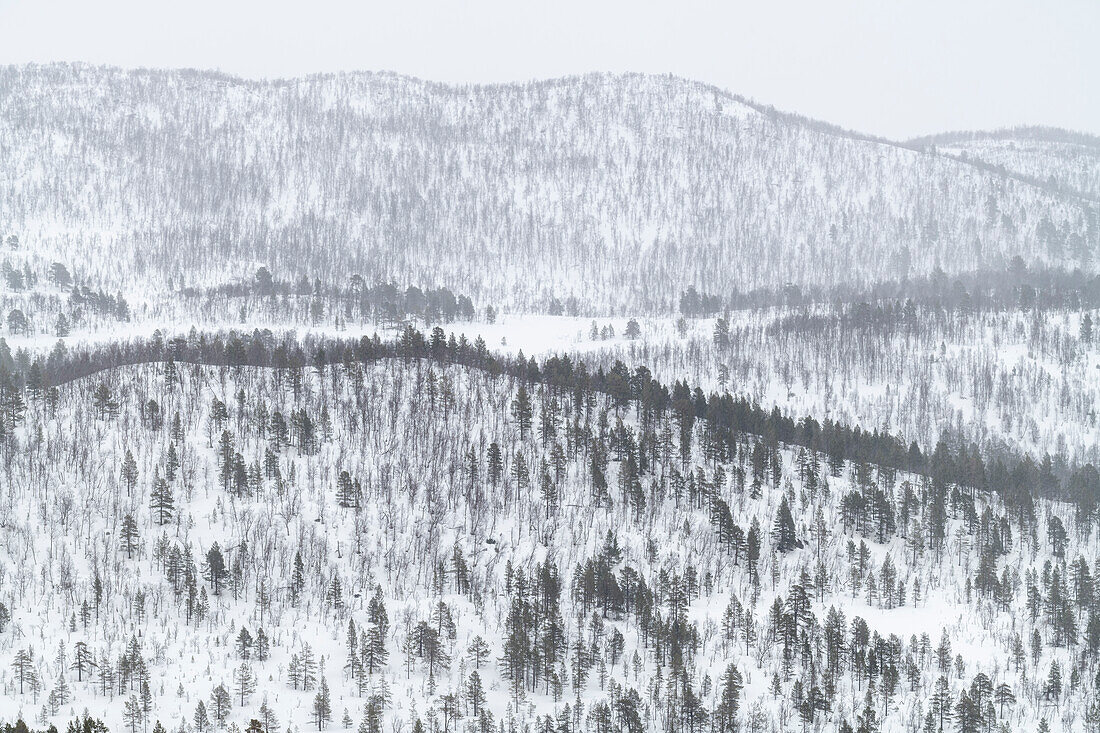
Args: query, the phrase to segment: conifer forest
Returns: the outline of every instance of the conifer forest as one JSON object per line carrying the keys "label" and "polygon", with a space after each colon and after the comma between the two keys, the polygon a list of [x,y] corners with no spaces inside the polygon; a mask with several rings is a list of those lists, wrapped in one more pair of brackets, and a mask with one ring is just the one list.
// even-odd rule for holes
{"label": "conifer forest", "polygon": [[845,129],[676,76],[600,73],[523,83],[445,84],[385,72],[342,72],[263,81],[216,72],[53,63],[0,66],[0,725],[5,733],[644,733],[967,733],[1100,732],[1100,137],[1045,126],[891,139]]}

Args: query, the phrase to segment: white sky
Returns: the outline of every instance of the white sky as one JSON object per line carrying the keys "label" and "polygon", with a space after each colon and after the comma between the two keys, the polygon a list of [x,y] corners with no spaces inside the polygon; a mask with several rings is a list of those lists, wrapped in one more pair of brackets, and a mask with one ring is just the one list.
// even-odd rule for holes
{"label": "white sky", "polygon": [[248,77],[274,77],[335,70],[390,70],[441,81],[502,81],[552,77],[590,71],[668,72],[713,83],[764,103],[870,133],[899,138],[940,131],[1031,124],[1055,125],[1100,134],[1100,0],[730,0],[712,3],[689,0],[662,3],[589,0],[364,1],[203,0],[0,0],[0,63],[65,60],[133,66],[216,68]]}

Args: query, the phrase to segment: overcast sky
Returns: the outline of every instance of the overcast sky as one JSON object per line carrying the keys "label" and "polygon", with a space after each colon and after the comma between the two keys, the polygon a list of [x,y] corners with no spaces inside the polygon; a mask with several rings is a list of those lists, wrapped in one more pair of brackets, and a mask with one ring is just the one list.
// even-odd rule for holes
{"label": "overcast sky", "polygon": [[491,0],[471,2],[312,0],[304,3],[281,0],[0,0],[0,63],[64,60],[135,66],[215,68],[249,77],[274,77],[335,70],[390,70],[436,80],[457,82],[526,80],[593,71],[669,72],[709,82],[769,104],[862,131],[899,138],[947,130],[1042,124],[1100,133],[1100,0],[796,0],[633,2]]}

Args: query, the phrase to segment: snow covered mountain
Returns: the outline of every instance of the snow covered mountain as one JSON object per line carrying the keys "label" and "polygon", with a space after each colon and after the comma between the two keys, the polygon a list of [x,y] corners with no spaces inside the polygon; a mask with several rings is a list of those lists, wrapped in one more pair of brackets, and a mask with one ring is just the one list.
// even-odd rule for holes
{"label": "snow covered mountain", "polygon": [[212,284],[248,277],[261,265],[291,282],[302,276],[341,286],[351,274],[423,287],[442,284],[479,302],[529,310],[544,309],[552,297],[588,311],[667,309],[690,284],[705,292],[869,282],[932,272],[1005,266],[1015,255],[1030,263],[1090,266],[1100,244],[1095,202],[941,154],[868,138],[754,104],[718,89],[672,77],[594,75],[520,85],[454,87],[386,74],[342,74],[262,83],[197,71],[135,71],[72,65],[6,67],[0,71],[0,195],[3,227],[113,292]]}

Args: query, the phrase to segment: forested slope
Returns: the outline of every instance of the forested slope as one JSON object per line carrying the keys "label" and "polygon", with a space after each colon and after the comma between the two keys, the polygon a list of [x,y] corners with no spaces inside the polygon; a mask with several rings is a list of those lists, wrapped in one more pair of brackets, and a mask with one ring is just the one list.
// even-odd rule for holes
{"label": "forested slope", "polygon": [[[1097,721],[1095,659],[1100,646],[1094,513],[1035,497],[1026,481],[1012,491],[957,482],[968,470],[941,446],[926,461],[929,478],[786,443],[785,423],[746,413],[763,435],[730,430],[684,384],[665,391],[642,372],[584,375],[558,358],[542,363],[497,360],[477,345],[409,333],[392,351],[368,340],[341,354],[335,342],[298,351],[293,342],[268,342],[267,367],[242,366],[262,356],[243,339],[203,337],[163,341],[164,359],[152,365],[110,367],[109,357],[37,366],[15,402],[5,390],[2,495],[6,514],[0,591],[6,627],[0,641],[12,663],[0,675],[6,707],[42,722],[63,721],[85,707],[117,727],[160,722],[179,731],[260,719],[272,730],[362,726],[367,732],[422,724],[426,729],[705,730],[873,727],[896,732],[952,718],[973,730],[997,724],[1030,731],[1045,717],[1068,731]],[[176,362],[171,355],[224,359],[221,367]],[[849,433],[851,457],[877,445]]]}
{"label": "forested slope", "polygon": [[138,290],[148,297],[168,288],[250,277],[261,264],[293,282],[302,275],[340,286],[350,274],[423,287],[446,286],[480,301],[527,309],[543,309],[551,296],[595,310],[666,308],[688,284],[712,293],[766,286],[863,283],[924,273],[1003,265],[1019,254],[1029,263],[1089,264],[1100,242],[1095,206],[1074,196],[939,155],[857,135],[750,103],[724,91],[672,77],[594,75],[520,85],[453,87],[385,74],[347,74],[261,83],[195,71],[133,71],[53,64],[0,69],[0,193],[5,203],[0,227],[114,292]]}
{"label": "forested slope", "polygon": [[911,145],[922,148],[932,146],[943,153],[997,168],[1069,193],[1074,193],[1094,201],[1100,199],[1100,140],[1097,136],[1053,128],[1033,127],[1022,127],[1012,129],[949,133],[934,135],[910,141]]}

